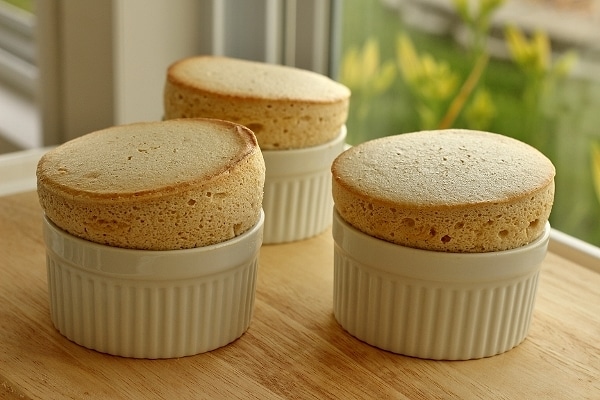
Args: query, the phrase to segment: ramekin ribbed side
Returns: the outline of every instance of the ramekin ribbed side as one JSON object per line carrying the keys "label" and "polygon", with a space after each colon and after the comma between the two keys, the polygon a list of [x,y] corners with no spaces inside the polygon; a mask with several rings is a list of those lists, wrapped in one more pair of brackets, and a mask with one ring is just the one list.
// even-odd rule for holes
{"label": "ramekin ribbed side", "polygon": [[263,206],[266,215],[264,240],[264,244],[271,244],[288,242],[300,240],[314,236],[324,231],[331,223],[331,209],[333,202],[331,195],[331,175],[329,169],[318,173],[289,179],[271,179],[265,183],[265,192],[263,202]]}
{"label": "ramekin ribbed side", "polygon": [[210,351],[236,340],[248,329],[252,316],[255,297],[259,253],[261,244],[264,215],[261,211],[260,221],[252,228],[236,238],[210,246],[180,250],[158,251],[123,249],[90,242],[73,236],[61,230],[45,217],[44,222],[44,236],[46,244],[47,271],[51,319],[59,332],[77,344],[105,353],[134,358],[167,358],[180,357]]}
{"label": "ramekin ribbed side", "polygon": [[532,315],[539,272],[484,288],[446,287],[420,281],[397,279],[364,269],[340,253],[338,248],[335,255],[335,283],[334,314],[339,323],[352,335],[369,344],[392,352],[421,358],[455,360],[481,358],[505,352],[522,342],[527,335]]}
{"label": "ramekin ribbed side", "polygon": [[[533,314],[541,262],[547,243],[547,227],[545,237],[530,245],[532,250],[524,249],[513,252],[458,254],[438,252],[434,255],[441,263],[433,268],[426,266],[428,252],[406,248],[369,237],[349,226],[337,214],[334,218],[334,315],[341,326],[353,336],[373,346],[399,354],[430,359],[463,360],[492,356],[509,350],[523,341],[528,333]],[[501,276],[502,260],[509,263],[505,276]],[[380,254],[383,266],[378,269],[376,253]],[[477,276],[470,272],[477,269],[477,262],[482,264]],[[435,267],[441,271],[438,279],[435,274]],[[456,269],[455,277],[448,269]],[[518,265],[524,257],[523,268]],[[399,251],[393,260],[395,250]],[[491,274],[486,276],[486,268]]]}
{"label": "ramekin ribbed side", "polygon": [[169,282],[137,281],[98,276],[67,264],[50,252],[47,257],[51,317],[55,326],[64,336],[85,347],[109,354],[138,358],[165,358],[180,357],[209,351],[225,345],[240,337],[248,328],[252,314],[256,281],[257,259],[235,269],[203,278]]}
{"label": "ramekin ribbed side", "polygon": [[346,133],[344,126],[336,139],[322,145],[308,148],[284,150],[271,150],[263,151],[266,169],[263,204],[265,219],[263,244],[273,244],[302,240],[316,235],[326,230],[332,223],[331,210],[333,206],[330,169],[333,161],[344,149]]}

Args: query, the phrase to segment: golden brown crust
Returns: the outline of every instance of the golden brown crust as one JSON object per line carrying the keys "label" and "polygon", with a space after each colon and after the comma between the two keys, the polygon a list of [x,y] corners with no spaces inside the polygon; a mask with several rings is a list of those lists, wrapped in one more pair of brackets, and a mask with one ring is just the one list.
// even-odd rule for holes
{"label": "golden brown crust", "polygon": [[322,144],[334,139],[347,119],[350,91],[344,86],[320,74],[295,68],[215,56],[198,56],[177,61],[168,68],[164,92],[164,110],[166,119],[176,118],[205,117],[229,120],[249,127],[256,135],[260,146],[263,150],[301,148]]}
{"label": "golden brown crust", "polygon": [[550,214],[554,195],[554,168],[550,161],[538,151],[523,143],[507,137],[484,132],[461,130],[448,130],[410,133],[371,141],[352,148],[340,156],[332,165],[333,181],[333,194],[337,210],[346,221],[367,234],[398,244],[431,250],[458,252],[478,252],[504,250],[521,246],[530,242],[540,235]]}
{"label": "golden brown crust", "polygon": [[45,154],[39,162],[37,170],[40,203],[48,216],[56,225],[68,232],[84,239],[117,247],[162,250],[198,247],[221,242],[243,233],[257,222],[260,214],[264,181],[264,163],[254,135],[246,127],[223,121],[199,119],[188,119],[159,122],[139,123],[113,127],[89,134],[68,142]]}

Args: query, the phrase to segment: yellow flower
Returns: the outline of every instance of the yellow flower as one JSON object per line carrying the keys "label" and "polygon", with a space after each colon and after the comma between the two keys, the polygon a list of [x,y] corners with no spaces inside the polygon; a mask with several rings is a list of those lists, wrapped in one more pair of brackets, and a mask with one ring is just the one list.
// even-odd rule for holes
{"label": "yellow flower", "polygon": [[458,75],[453,72],[447,62],[439,61],[435,60],[430,54],[426,53],[420,56],[416,51],[412,42],[406,35],[401,35],[397,41],[397,61],[404,78],[406,82],[417,96],[426,100],[435,101],[442,101],[451,97],[455,92],[458,85]]}
{"label": "yellow flower", "polygon": [[346,51],[343,57],[340,72],[340,81],[352,89],[361,86],[361,74],[359,60],[360,56],[357,48],[353,47]]}
{"label": "yellow flower", "polygon": [[353,90],[364,90],[373,93],[381,93],[389,88],[395,78],[395,69],[393,63],[389,61],[380,66],[380,58],[379,43],[375,38],[371,37],[365,42],[364,46],[360,49],[353,47],[346,51],[343,57],[340,72],[340,81]]}
{"label": "yellow flower", "polygon": [[513,25],[508,25],[505,30],[506,39],[509,51],[515,62],[525,71],[538,75],[542,75],[549,70],[551,58],[550,44],[548,36],[543,32],[537,30],[529,41],[520,29]]}
{"label": "yellow flower", "polygon": [[420,75],[421,66],[421,62],[418,56],[411,40],[407,35],[400,35],[397,41],[397,60],[405,80],[410,84],[415,84]]}
{"label": "yellow flower", "polygon": [[536,63],[534,67],[537,71],[542,72],[546,71],[550,64],[551,55],[549,38],[546,34],[540,31],[536,31],[533,36],[532,41],[532,47],[534,48],[534,52],[535,56],[534,59]]}
{"label": "yellow flower", "polygon": [[379,46],[377,41],[371,37],[366,42],[363,49],[362,58],[362,74],[366,79],[370,79],[377,74],[379,66],[380,58]]}
{"label": "yellow flower", "polygon": [[492,99],[490,92],[484,89],[480,89],[475,93],[470,105],[465,111],[465,116],[468,126],[472,129],[487,130],[491,122],[496,115],[496,108]]}

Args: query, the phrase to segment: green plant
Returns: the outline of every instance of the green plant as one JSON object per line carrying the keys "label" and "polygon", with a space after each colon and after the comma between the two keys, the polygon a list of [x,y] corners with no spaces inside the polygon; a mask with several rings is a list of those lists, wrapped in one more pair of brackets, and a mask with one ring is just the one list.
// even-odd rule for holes
{"label": "green plant", "polygon": [[448,103],[455,95],[458,86],[459,78],[447,62],[437,60],[428,53],[421,55],[417,53],[413,43],[407,34],[402,34],[397,41],[397,62],[405,82],[415,99],[416,110],[420,118],[420,129],[436,129]]}
{"label": "green plant", "polygon": [[505,3],[505,0],[482,0],[473,2],[469,0],[453,0],[453,5],[455,10],[465,25],[467,26],[470,37],[470,42],[469,47],[475,57],[486,52],[487,37],[491,26],[491,20],[494,13],[497,9]]}
{"label": "green plant", "polygon": [[[455,10],[468,29],[470,41],[469,48],[473,62],[472,69],[456,93],[458,74],[454,72],[447,62],[435,60],[429,53],[419,55],[407,35],[403,35],[399,38],[397,46],[397,61],[406,82],[417,102],[417,109],[421,122],[421,129],[446,129],[452,127],[461,113],[465,111],[464,123],[471,129],[487,129],[496,114],[494,103],[489,91],[483,87],[477,88],[489,61],[489,55],[486,50],[486,42],[493,13],[505,0],[483,0],[474,3],[467,0],[453,0]],[[429,89],[424,92],[423,85]]]}
{"label": "green plant", "polygon": [[481,130],[488,130],[492,121],[497,115],[497,110],[492,98],[490,91],[484,88],[481,88],[474,93],[472,101],[469,107],[465,111],[464,116],[466,123],[466,125],[472,129]]}
{"label": "green plant", "polygon": [[354,92],[358,92],[361,94],[355,97],[359,102],[356,110],[359,119],[363,119],[367,117],[372,99],[389,89],[396,77],[396,71],[395,67],[391,61],[381,64],[380,57],[379,42],[374,38],[369,38],[365,43],[361,49],[354,47],[350,49],[344,54],[341,65],[340,76],[340,80]]}
{"label": "green plant", "polygon": [[523,132],[523,139],[539,148],[543,147],[540,132],[545,110],[549,110],[545,100],[552,97],[557,84],[568,75],[577,60],[577,54],[573,51],[564,53],[553,62],[550,42],[548,36],[544,32],[538,31],[534,32],[528,40],[522,30],[513,25],[508,25],[505,29],[505,38],[511,57],[515,64],[524,74],[526,78],[522,98],[524,107]]}

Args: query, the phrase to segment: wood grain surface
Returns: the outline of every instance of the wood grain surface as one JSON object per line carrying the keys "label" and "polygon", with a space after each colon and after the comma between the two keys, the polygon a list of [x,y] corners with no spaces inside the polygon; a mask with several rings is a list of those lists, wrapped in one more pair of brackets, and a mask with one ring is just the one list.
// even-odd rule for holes
{"label": "wood grain surface", "polygon": [[200,399],[204,398],[401,399],[542,399],[600,399],[600,275],[550,253],[544,261],[533,322],[528,338],[520,345],[504,354],[480,360],[443,362],[417,359],[394,354],[371,347],[350,336],[335,321],[332,311],[333,245],[330,230],[312,239],[289,244],[263,246],[260,257],[256,304],[250,328],[240,339],[225,347],[206,354],[170,360],[137,360],[106,355],[80,347],[60,335],[50,322],[46,281],[45,251],[41,231],[42,214],[34,191],[0,198],[0,398],[17,399]]}

